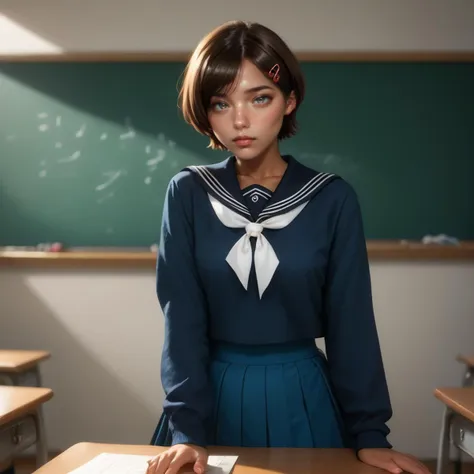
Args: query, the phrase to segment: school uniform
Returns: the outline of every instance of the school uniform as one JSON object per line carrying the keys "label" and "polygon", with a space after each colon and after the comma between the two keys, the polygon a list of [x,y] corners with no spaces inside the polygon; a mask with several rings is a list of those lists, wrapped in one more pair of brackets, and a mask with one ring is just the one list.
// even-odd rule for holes
{"label": "school uniform", "polygon": [[[157,293],[165,317],[165,337],[162,355],[162,382],[166,396],[162,414],[152,439],[152,444],[165,446],[183,444],[265,447],[390,447],[387,424],[392,412],[374,318],[366,244],[357,196],[351,186],[339,176],[318,172],[303,165],[291,156],[284,156],[288,166],[275,192],[258,185],[240,189],[233,156],[215,165],[187,167],[171,180],[166,194],[157,268]],[[315,345],[315,338],[325,337],[327,359]]]}

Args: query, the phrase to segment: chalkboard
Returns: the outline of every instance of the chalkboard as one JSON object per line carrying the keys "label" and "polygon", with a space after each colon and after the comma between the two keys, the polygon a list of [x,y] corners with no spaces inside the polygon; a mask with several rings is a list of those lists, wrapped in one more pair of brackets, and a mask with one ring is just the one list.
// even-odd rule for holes
{"label": "chalkboard", "polygon": [[[177,87],[185,64],[177,62],[140,62],[66,63],[0,63],[0,245],[35,245],[40,242],[60,241],[69,246],[102,246],[147,247],[158,241],[164,193],[169,179],[186,165],[219,162],[228,154],[207,149],[208,141],[183,122],[177,107]],[[303,66],[308,88],[307,96],[299,114],[300,130],[296,138],[282,142],[281,153],[290,153],[303,163],[320,170],[340,174],[354,186],[359,195],[368,239],[419,239],[426,234],[445,233],[463,239],[474,239],[473,202],[474,150],[474,63],[306,62]]]}

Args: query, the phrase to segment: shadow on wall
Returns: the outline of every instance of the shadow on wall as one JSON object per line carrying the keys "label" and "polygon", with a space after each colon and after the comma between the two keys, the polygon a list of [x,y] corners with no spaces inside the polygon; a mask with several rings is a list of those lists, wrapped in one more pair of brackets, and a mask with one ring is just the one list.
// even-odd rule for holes
{"label": "shadow on wall", "polygon": [[[31,288],[25,274],[11,270],[0,274],[0,310],[1,318],[0,347],[10,349],[39,349],[51,351],[52,358],[42,364],[43,384],[53,389],[55,396],[45,407],[49,450],[62,450],[77,442],[84,441],[114,443],[148,444],[161,412],[162,397],[159,373],[161,342],[157,336],[161,334],[160,328],[154,329],[161,321],[158,311],[149,318],[144,310],[138,315],[128,315],[128,321],[122,322],[123,317],[117,309],[117,324],[109,324],[97,317],[109,318],[107,314],[101,315],[85,298],[80,305],[85,313],[82,325],[61,319]],[[141,339],[145,345],[142,352],[136,341]],[[154,346],[149,345],[147,339],[156,342]],[[102,338],[104,347],[96,342]],[[149,326],[146,330],[139,319]],[[67,301],[65,305],[69,306],[73,302]],[[130,331],[130,327],[135,327],[135,331]]]}

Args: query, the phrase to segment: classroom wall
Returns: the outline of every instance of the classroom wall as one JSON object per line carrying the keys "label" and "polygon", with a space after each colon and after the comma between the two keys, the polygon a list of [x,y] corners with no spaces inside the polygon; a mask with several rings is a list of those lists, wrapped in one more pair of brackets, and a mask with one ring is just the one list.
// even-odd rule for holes
{"label": "classroom wall", "polygon": [[[159,378],[160,354],[163,336],[163,320],[155,296],[153,271],[110,272],[103,270],[15,270],[2,268],[0,272],[0,348],[49,349],[53,357],[43,365],[44,383],[54,389],[55,397],[46,407],[46,419],[51,449],[63,449],[81,440],[123,443],[148,443],[160,413],[163,396]],[[460,384],[463,368],[453,360],[458,351],[472,352],[474,328],[474,264],[406,263],[386,263],[371,264],[377,322],[395,415],[391,421],[392,441],[398,449],[408,450],[424,458],[435,458],[442,411],[442,407],[432,395],[434,386]]]}
{"label": "classroom wall", "polygon": [[[0,347],[49,349],[54,357],[44,365],[44,382],[55,390],[55,397],[47,406],[46,417],[51,449],[63,449],[81,440],[147,444],[160,413],[162,394],[159,378],[159,365],[162,340],[162,319],[154,293],[153,271],[56,270],[4,269],[0,271]],[[295,0],[291,2],[257,1],[224,2],[211,0],[196,2],[177,0],[172,2],[93,0],[78,2],[44,1],[13,0],[2,2],[0,13],[0,55],[37,52],[111,50],[174,51],[189,50],[208,29],[227,19],[246,18],[263,22],[279,31],[294,49],[303,50],[474,50],[474,3],[469,0],[401,0],[317,1]],[[436,457],[441,408],[432,395],[434,386],[460,383],[462,370],[453,357],[460,351],[472,351],[474,328],[474,264],[377,262],[371,264],[377,320],[395,413],[391,425],[395,447],[425,458]]]}
{"label": "classroom wall", "polygon": [[216,0],[202,0],[195,2],[187,0],[139,0],[131,1],[97,0],[84,0],[80,2],[65,2],[61,0],[47,0],[40,2],[25,0],[2,0],[0,8],[0,54],[34,52],[126,50],[189,51],[207,30],[228,19],[248,19],[261,22],[277,30],[296,50],[472,50],[474,46],[474,3],[470,0],[302,0],[242,0],[235,2]]}

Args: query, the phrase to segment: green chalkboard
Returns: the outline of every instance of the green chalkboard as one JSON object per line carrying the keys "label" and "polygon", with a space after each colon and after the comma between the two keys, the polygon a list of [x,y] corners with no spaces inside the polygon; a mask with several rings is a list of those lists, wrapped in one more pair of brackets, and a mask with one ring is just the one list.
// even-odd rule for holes
{"label": "green chalkboard", "polygon": [[[221,161],[227,154],[207,149],[208,142],[182,121],[177,108],[177,85],[185,64],[173,62],[136,62],[92,63],[0,63],[0,245],[35,245],[39,242],[61,241],[70,246],[105,246],[146,247],[158,241],[162,204],[167,183],[172,176],[186,165]],[[474,63],[395,63],[371,62],[311,63],[303,63],[308,87],[307,98],[300,111],[300,132],[294,139],[282,143],[282,151],[315,168],[340,174],[355,187],[360,197],[367,237],[371,239],[419,239],[426,234],[445,233],[463,239],[474,239],[473,203],[474,159]]]}

